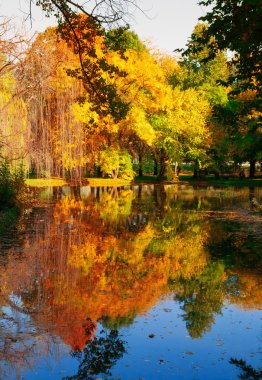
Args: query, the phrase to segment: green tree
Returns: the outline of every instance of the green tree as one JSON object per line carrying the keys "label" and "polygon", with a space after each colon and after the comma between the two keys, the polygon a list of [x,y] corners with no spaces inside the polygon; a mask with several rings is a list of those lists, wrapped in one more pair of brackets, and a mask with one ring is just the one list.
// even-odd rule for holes
{"label": "green tree", "polygon": [[[220,152],[224,152],[224,161],[228,160],[232,160],[236,163],[242,164],[241,163],[249,160],[250,166],[250,170],[249,175],[252,179],[255,175],[255,162],[262,159],[262,143],[261,120],[261,114],[259,102],[254,91],[248,90],[240,94],[230,97],[228,103],[218,109],[216,113],[216,118],[214,122],[217,134],[217,139],[213,146],[216,153]],[[221,163],[223,160],[223,155],[221,155]]]}
{"label": "green tree", "polygon": [[175,88],[172,93],[172,100],[168,110],[151,116],[151,122],[156,132],[156,145],[161,167],[160,173],[160,177],[163,177],[169,169],[171,164],[178,161],[186,160],[199,160],[204,161],[206,155],[205,151],[209,143],[209,132],[207,126],[207,122],[209,118],[210,109],[208,101],[205,98],[199,91],[192,88],[185,90]]}
{"label": "green tree", "polygon": [[214,263],[208,265],[201,274],[190,280],[181,279],[178,283],[178,291],[175,296],[175,300],[179,301],[182,305],[182,309],[185,313],[183,317],[186,322],[186,326],[191,337],[194,338],[199,338],[206,332],[210,330],[211,326],[214,322],[214,314],[220,314],[224,299],[224,290],[223,281],[224,265],[219,263]]}
{"label": "green tree", "polygon": [[120,151],[112,148],[108,148],[101,152],[99,161],[101,170],[104,175],[107,175],[113,178],[117,178],[119,177],[123,179],[133,179],[134,175],[132,168],[132,163],[130,155],[125,151]]}
{"label": "green tree", "polygon": [[138,52],[141,52],[146,50],[146,46],[141,41],[136,33],[130,30],[128,26],[124,27],[120,27],[115,29],[109,30],[106,34],[106,44],[109,50],[120,51],[124,52],[125,51],[130,49],[134,50]]}
{"label": "green tree", "polygon": [[[225,141],[221,142],[221,132],[218,128],[216,121],[221,107],[226,105],[228,101],[228,95],[229,89],[225,85],[229,75],[229,71],[226,54],[222,51],[218,51],[216,55],[211,60],[206,60],[210,53],[209,44],[201,40],[208,28],[207,23],[198,23],[195,27],[193,32],[188,41],[186,50],[182,54],[181,60],[179,61],[180,69],[173,73],[169,79],[170,83],[174,88],[178,87],[183,90],[194,89],[200,93],[205,100],[210,104],[210,116],[208,120],[209,140],[209,144],[205,144],[204,155],[202,154],[202,161],[199,156],[191,157],[195,162],[195,175],[196,177],[203,164],[208,168],[213,170],[216,174],[221,170],[221,166],[225,159],[224,145]],[[214,41],[213,36],[209,40]]]}
{"label": "green tree", "polygon": [[[223,39],[229,25],[227,25],[229,14],[226,14],[226,28],[221,28],[221,33],[217,31],[215,25],[220,20],[211,20],[209,16],[200,18],[206,22],[197,25],[187,44],[187,49],[183,52],[182,73],[176,73],[171,82],[182,87],[192,87],[197,88],[205,94],[212,107],[212,116],[210,120],[211,143],[207,153],[209,157],[209,166],[218,173],[226,169],[225,163],[232,160],[236,163],[241,163],[248,160],[250,164],[250,178],[254,177],[256,160],[261,159],[261,115],[259,93],[259,83],[252,73],[252,79],[243,77],[243,71],[240,72],[240,51],[237,59],[230,60],[225,54],[226,49],[230,48]],[[223,16],[222,5],[226,6],[224,1],[218,1],[211,14]],[[252,82],[252,87],[257,90],[243,90],[248,80]],[[232,11],[235,1],[227,1],[227,12]],[[247,65],[245,69],[247,73],[251,68]],[[236,97],[235,92],[241,93]],[[203,3],[215,3],[213,1]],[[231,86],[228,85],[234,80]],[[229,63],[232,65],[230,70]]]}
{"label": "green tree", "polygon": [[[229,50],[234,54],[231,62],[235,69],[231,74],[231,82],[237,80],[240,90],[248,88],[255,89],[261,91],[261,37],[262,33],[261,28],[261,24],[262,10],[258,0],[204,0],[199,2],[200,6],[213,6],[211,10],[204,16],[199,19],[208,23],[208,27],[203,35],[197,41],[208,44],[209,52],[207,59],[213,59],[219,50]],[[198,45],[195,49],[202,49]]]}

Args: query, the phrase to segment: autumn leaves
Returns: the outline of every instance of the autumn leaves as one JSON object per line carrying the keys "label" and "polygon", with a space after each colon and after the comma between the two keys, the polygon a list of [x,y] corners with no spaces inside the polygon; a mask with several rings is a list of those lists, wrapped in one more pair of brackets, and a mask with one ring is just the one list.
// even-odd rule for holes
{"label": "autumn leaves", "polygon": [[[14,103],[19,101],[23,110],[22,119],[24,135],[19,139],[20,160],[28,171],[38,176],[57,176],[79,178],[96,173],[111,177],[124,177],[131,180],[135,174],[132,168],[132,161],[147,157],[158,162],[159,173],[165,174],[166,168],[171,162],[194,157],[200,153],[208,138],[207,119],[210,113],[210,107],[205,97],[195,89],[183,90],[172,85],[170,79],[173,74],[181,69],[174,58],[149,50],[134,33],[125,29],[106,32],[91,23],[81,16],[75,30],[77,35],[78,43],[71,39],[66,24],[58,35],[56,28],[50,28],[38,35],[31,47],[27,50],[25,58],[15,70],[2,77],[2,83],[12,80],[15,85],[7,87],[7,94],[3,106],[12,98],[13,107],[8,106],[1,121],[1,130],[6,129],[8,123],[12,137],[16,132]],[[11,156],[9,151],[4,154],[7,159]],[[4,94],[4,86],[0,94]]]}

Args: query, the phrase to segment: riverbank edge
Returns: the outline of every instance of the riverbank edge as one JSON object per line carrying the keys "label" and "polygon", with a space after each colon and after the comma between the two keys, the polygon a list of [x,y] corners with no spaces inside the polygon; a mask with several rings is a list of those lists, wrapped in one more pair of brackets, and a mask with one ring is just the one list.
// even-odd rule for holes
{"label": "riverbank edge", "polygon": [[73,186],[107,187],[118,187],[145,184],[179,184],[181,185],[186,184],[196,186],[204,186],[227,187],[262,187],[262,178],[247,179],[231,178],[200,178],[196,179],[192,176],[182,175],[175,181],[160,180],[154,176],[150,176],[136,177],[133,181],[129,181],[120,179],[89,178],[85,178],[80,181],[72,181],[61,178],[51,178],[29,179],[25,179],[25,184],[30,187],[50,187]]}

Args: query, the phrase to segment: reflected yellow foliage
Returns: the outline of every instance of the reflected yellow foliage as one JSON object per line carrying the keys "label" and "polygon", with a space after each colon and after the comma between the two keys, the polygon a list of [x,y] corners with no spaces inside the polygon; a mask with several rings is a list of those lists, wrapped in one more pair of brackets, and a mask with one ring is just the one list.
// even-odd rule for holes
{"label": "reflected yellow foliage", "polygon": [[121,190],[121,196],[114,196],[114,194],[106,192],[103,193],[97,206],[97,209],[101,218],[106,222],[112,223],[117,222],[122,218],[127,218],[131,211],[132,202],[134,195],[132,190]]}
{"label": "reflected yellow foliage", "polygon": [[182,277],[186,279],[190,279],[195,273],[201,272],[208,262],[209,257],[205,248],[205,245],[207,236],[204,234],[198,234],[189,238],[177,236],[174,239],[167,242],[167,252],[169,252],[169,257],[175,261],[175,266],[172,271],[169,275],[172,279]]}
{"label": "reflected yellow foliage", "polygon": [[[222,304],[227,295],[227,280],[230,274],[226,272],[224,265],[218,263],[210,264],[210,257],[207,248],[212,230],[209,222],[193,210],[187,211],[183,206],[183,202],[199,207],[199,200],[194,193],[186,194],[184,199],[180,200],[178,189],[174,185],[174,189],[155,187],[152,194],[153,200],[141,192],[139,201],[134,190],[100,189],[99,196],[94,197],[95,189],[93,195],[86,199],[82,199],[78,196],[62,196],[52,207],[41,210],[41,216],[37,213],[33,222],[35,233],[24,236],[22,252],[10,251],[6,263],[1,265],[0,278],[0,286],[3,297],[2,304],[7,302],[9,293],[21,297],[22,307],[30,314],[37,325],[43,327],[48,326],[74,349],[83,348],[86,340],[94,336],[97,322],[107,317],[111,320],[133,316],[144,313],[162,297],[167,296],[173,288],[179,299],[183,300],[188,317],[188,327],[194,319],[190,310],[197,310],[201,320],[203,300],[209,300],[206,306],[207,319],[201,325],[199,320],[189,331],[196,329],[196,336],[205,330],[214,320],[213,313],[219,313]],[[244,308],[260,307],[261,303],[260,295],[261,285],[259,278],[244,271],[236,270],[241,295],[229,299]],[[208,204],[208,197],[202,197],[201,205]]]}

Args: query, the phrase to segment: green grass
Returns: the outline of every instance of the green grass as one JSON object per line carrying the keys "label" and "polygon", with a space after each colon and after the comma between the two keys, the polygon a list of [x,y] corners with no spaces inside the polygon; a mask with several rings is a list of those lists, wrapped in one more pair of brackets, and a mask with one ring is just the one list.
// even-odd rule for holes
{"label": "green grass", "polygon": [[130,185],[132,181],[128,180],[119,179],[103,178],[87,178],[83,180],[88,186],[95,187],[101,187],[120,186],[125,186]]}
{"label": "green grass", "polygon": [[[108,179],[100,178],[85,178],[82,180],[82,184],[88,185],[92,187],[115,186],[121,186],[130,185],[132,181],[129,181],[121,179],[114,179],[106,178]],[[38,179],[26,179],[25,182],[26,185],[32,187],[49,187],[64,186],[71,183],[70,182],[69,180],[68,183],[65,179],[59,178],[40,178]],[[78,184],[80,182],[73,182],[74,184]]]}
{"label": "green grass", "polygon": [[258,187],[262,186],[262,178],[257,178],[251,179],[247,178],[243,179],[237,178],[214,178],[213,176],[209,176],[201,178],[196,179],[192,176],[188,175],[183,175],[183,174],[178,178],[180,178],[180,182],[188,182],[191,184],[203,184],[217,186],[239,187]]}
{"label": "green grass", "polygon": [[52,187],[61,186],[65,186],[67,183],[64,179],[60,178],[40,178],[38,179],[26,179],[25,182],[26,185],[32,187]]}
{"label": "green grass", "polygon": [[139,176],[135,177],[134,182],[137,183],[142,182],[140,183],[145,182],[159,182],[159,178],[156,176],[150,175],[152,176]]}
{"label": "green grass", "polygon": [[[258,187],[262,186],[262,178],[249,179],[249,178],[242,179],[236,178],[215,178],[212,176],[208,176],[201,178],[195,179],[192,175],[182,174],[179,177],[179,182],[181,183],[186,182],[192,184],[210,185],[214,186],[247,187]],[[160,183],[158,176],[140,176],[142,177],[137,177],[132,181],[120,179],[100,178],[87,178],[82,180],[82,184],[87,185],[92,187],[96,187],[127,186],[133,183],[137,184],[141,183]],[[64,186],[71,183],[61,178],[49,178],[51,179],[42,178],[40,179],[26,179],[25,182],[27,186],[34,187],[47,187]],[[163,184],[167,181],[162,181]]]}

